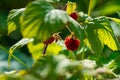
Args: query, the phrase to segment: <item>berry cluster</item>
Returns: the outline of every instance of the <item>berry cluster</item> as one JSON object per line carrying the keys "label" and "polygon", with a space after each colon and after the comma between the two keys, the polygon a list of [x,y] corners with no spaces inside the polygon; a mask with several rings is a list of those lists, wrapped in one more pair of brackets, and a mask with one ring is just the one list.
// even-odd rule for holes
{"label": "berry cluster", "polygon": [[[80,44],[80,40],[77,38],[76,38],[74,34],[69,35],[71,36],[66,37],[64,43],[67,49],[72,51],[77,50]],[[55,37],[51,36],[53,37],[51,37],[47,40],[44,42],[42,43],[49,45],[47,44],[51,44],[55,39]]]}

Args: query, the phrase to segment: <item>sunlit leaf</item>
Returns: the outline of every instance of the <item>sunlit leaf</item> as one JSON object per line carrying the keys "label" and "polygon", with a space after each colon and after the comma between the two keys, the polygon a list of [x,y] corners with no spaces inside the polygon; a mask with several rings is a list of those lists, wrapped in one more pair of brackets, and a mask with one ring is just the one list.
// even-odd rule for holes
{"label": "sunlit leaf", "polygon": [[42,25],[45,15],[53,9],[55,8],[47,2],[43,0],[37,0],[35,1],[31,2],[33,3],[28,4],[24,13],[23,20],[22,18],[22,23],[21,30],[23,37],[33,38],[34,36],[36,39],[36,35],[40,34],[39,33],[40,28],[39,30],[39,28],[44,25]]}
{"label": "sunlit leaf", "polygon": [[20,8],[22,9],[15,9],[11,10],[8,16],[8,20],[7,18],[8,24],[8,36],[11,32],[15,31],[19,26],[20,28],[20,18],[22,14],[25,10],[25,8]]}
{"label": "sunlit leaf", "polygon": [[35,40],[39,42],[43,41],[47,39],[54,33],[64,28],[65,25],[68,21],[68,16],[66,12],[61,10],[54,9],[52,5],[51,5],[47,2],[43,0],[38,0],[36,1],[35,1],[31,3],[27,6],[26,11],[24,13],[22,24],[21,30],[23,37],[26,37],[31,38],[31,37],[35,38]]}
{"label": "sunlit leaf", "polygon": [[110,19],[120,25],[120,19],[116,18],[108,17],[106,18]]}
{"label": "sunlit leaf", "polygon": [[90,44],[88,45],[97,53],[101,53],[102,49],[103,49],[104,45],[106,45],[111,49],[114,51],[117,50],[119,50],[120,48],[119,44],[114,34],[110,24],[108,20],[104,17],[100,17],[96,18],[93,20],[94,21],[89,23],[87,28],[86,29],[87,34],[87,38]]}
{"label": "sunlit leaf", "polygon": [[109,32],[104,29],[99,29],[97,33],[98,33],[100,40],[104,42],[103,43],[113,50],[118,50],[118,46],[116,42],[114,37],[112,36],[110,32]]}
{"label": "sunlit leaf", "polygon": [[94,28],[94,25],[90,25],[92,26],[88,26],[88,28],[86,28],[87,35],[87,39],[85,41],[90,48],[93,49],[95,53],[101,53],[103,48],[103,44],[98,37],[97,33],[97,29]]}
{"label": "sunlit leaf", "polygon": [[[69,21],[71,28],[80,39],[83,39],[81,38],[82,36],[82,31],[80,27],[79,23],[78,23],[74,20],[70,19],[70,18],[65,11],[60,10],[56,9],[53,8],[48,2],[40,0],[36,0],[38,1],[35,1],[29,4],[26,9],[24,13],[23,20],[22,18],[22,23],[21,30],[23,37],[34,38],[35,38],[35,41],[40,42],[42,42],[46,40],[50,37],[52,36],[52,34],[57,32],[65,28],[65,26]],[[77,30],[79,29],[80,31]]]}
{"label": "sunlit leaf", "polygon": [[14,51],[15,51],[15,49],[19,48],[29,43],[30,42],[31,42],[35,39],[31,38],[24,38],[22,39],[11,47],[9,51],[10,55],[9,53],[8,64],[10,67],[10,60]]}
{"label": "sunlit leaf", "polygon": [[[35,44],[33,43],[29,43],[28,46],[29,49],[31,54],[32,54],[33,59],[36,60],[43,56],[44,44],[42,43]],[[54,43],[50,44],[49,44],[46,51],[46,54],[57,54],[61,51],[62,47]]]}
{"label": "sunlit leaf", "polygon": [[76,8],[76,6],[77,6],[75,2],[70,2],[68,1],[66,9],[66,11],[69,15],[74,12],[75,12]]}
{"label": "sunlit leaf", "polygon": [[[103,45],[107,45],[110,49],[114,50],[112,51],[119,50],[120,48],[120,46],[115,36],[113,31],[109,22],[105,17],[102,17],[98,19],[99,25],[98,26],[102,28],[98,29],[98,33],[97,31],[99,39],[105,44]],[[97,23],[97,22],[96,21],[96,23]]]}
{"label": "sunlit leaf", "polygon": [[39,28],[40,30],[39,29],[39,34],[37,34],[37,38],[41,40],[42,38],[42,40],[46,40],[47,38],[48,37],[49,37],[54,33],[59,31],[64,28],[65,28],[65,26],[67,23],[69,19],[69,17],[66,13],[65,11],[55,9],[53,10],[52,10],[48,13],[46,15],[44,19],[44,21],[41,27]]}

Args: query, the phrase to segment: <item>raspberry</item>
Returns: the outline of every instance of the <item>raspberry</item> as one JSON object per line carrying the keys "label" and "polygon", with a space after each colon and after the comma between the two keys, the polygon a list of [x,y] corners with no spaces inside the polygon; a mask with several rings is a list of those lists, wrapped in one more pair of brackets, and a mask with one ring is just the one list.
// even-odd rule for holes
{"label": "raspberry", "polygon": [[65,42],[64,42],[67,48],[67,49],[72,51],[77,50],[80,44],[80,40],[78,38],[74,38],[69,36],[65,38]]}
{"label": "raspberry", "polygon": [[77,13],[74,12],[69,15],[75,20],[79,19],[78,18],[78,17]]}
{"label": "raspberry", "polygon": [[48,39],[48,40],[42,43],[46,44],[50,44],[54,41],[54,37],[52,37]]}

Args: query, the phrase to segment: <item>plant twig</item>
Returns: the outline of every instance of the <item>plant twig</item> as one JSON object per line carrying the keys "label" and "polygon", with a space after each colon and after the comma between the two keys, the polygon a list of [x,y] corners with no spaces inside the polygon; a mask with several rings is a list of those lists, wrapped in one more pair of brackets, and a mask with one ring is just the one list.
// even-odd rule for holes
{"label": "plant twig", "polygon": [[46,53],[46,49],[47,51],[48,44],[44,44],[43,55],[47,54]]}
{"label": "plant twig", "polygon": [[69,30],[68,31],[71,33],[72,33],[71,29],[69,27],[67,23],[65,27]]}
{"label": "plant twig", "polygon": [[88,12],[88,16],[90,16],[92,8],[93,2],[93,0],[90,0],[89,5]]}

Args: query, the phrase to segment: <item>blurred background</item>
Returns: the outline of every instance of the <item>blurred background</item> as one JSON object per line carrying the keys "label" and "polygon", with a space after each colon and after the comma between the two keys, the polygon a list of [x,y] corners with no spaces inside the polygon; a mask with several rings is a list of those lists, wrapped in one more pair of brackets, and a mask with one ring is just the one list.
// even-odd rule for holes
{"label": "blurred background", "polygon": [[[10,67],[12,68],[10,69],[8,69],[7,58],[8,60],[8,52],[10,47],[21,39],[22,37],[19,30],[17,30],[12,33],[8,36],[7,33],[7,17],[9,13],[9,11],[13,9],[17,9],[25,7],[29,2],[33,1],[35,0],[0,0],[0,72],[2,72],[6,70],[17,69],[17,70],[26,68],[20,64],[20,63],[13,59],[12,60],[11,65],[15,65]],[[103,16],[107,16],[111,17],[120,18],[120,1],[118,0],[93,0],[93,3],[91,15],[92,17]],[[14,54],[14,55],[18,57],[29,66],[31,66],[33,61],[29,52],[26,46],[25,46],[21,48],[16,50]],[[88,10],[89,2],[89,0],[70,0],[68,1],[76,2],[77,4],[77,10],[80,11],[81,11],[87,14]],[[111,25],[113,25],[113,27],[112,27],[116,36],[117,36],[117,37],[120,42],[120,25],[117,24],[111,21]],[[61,7],[62,7],[66,4],[68,0],[60,0],[59,5]],[[49,1],[51,0],[47,0]],[[56,0],[52,0],[54,1]]]}

